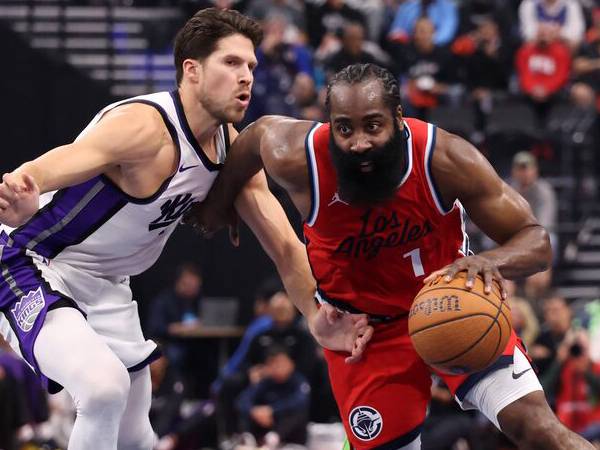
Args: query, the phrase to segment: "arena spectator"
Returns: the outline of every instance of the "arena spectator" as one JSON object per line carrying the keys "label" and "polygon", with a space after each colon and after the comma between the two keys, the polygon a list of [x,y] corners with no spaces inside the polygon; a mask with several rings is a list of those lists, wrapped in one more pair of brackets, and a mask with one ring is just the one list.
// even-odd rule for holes
{"label": "arena spectator", "polygon": [[258,65],[254,73],[254,82],[252,90],[253,99],[247,111],[244,123],[249,123],[266,114],[278,114],[293,116],[295,112],[295,106],[290,95],[290,90],[294,83],[296,76],[302,73],[312,77],[313,73],[312,56],[308,48],[301,44],[285,40],[285,31],[288,24],[286,17],[280,16],[271,16],[263,22],[264,38],[256,52]]}
{"label": "arena spectator", "polygon": [[291,97],[295,108],[294,117],[314,121],[325,121],[324,106],[320,98],[319,93],[316,88],[315,80],[307,74],[300,72],[295,79],[291,91]]}
{"label": "arena spectator", "polygon": [[586,32],[585,38],[585,42],[589,44],[597,43],[600,39],[600,5],[592,9],[591,16],[591,23],[592,21],[590,28]]}
{"label": "arena spectator", "polygon": [[221,370],[216,380],[212,383],[211,394],[215,398],[219,423],[222,428],[221,433],[227,437],[231,436],[238,431],[237,422],[237,415],[234,407],[235,401],[242,390],[248,383],[247,369],[245,363],[250,345],[256,337],[273,327],[273,320],[269,312],[269,300],[274,294],[282,289],[282,285],[280,279],[268,279],[261,285],[257,291],[254,304],[254,318],[247,328],[238,347],[226,364]]}
{"label": "arena spectator", "polygon": [[295,370],[295,363],[284,347],[274,345],[269,350],[265,360],[262,379],[256,384],[251,385],[239,396],[238,405],[242,419],[242,430],[253,434],[260,444],[266,439],[271,442],[304,444],[306,442],[310,396],[310,387],[305,377],[299,372]]}
{"label": "arena spectator", "polygon": [[199,315],[203,280],[199,269],[195,264],[186,263],[177,268],[173,286],[166,289],[152,300],[147,323],[147,331],[150,336],[160,341],[163,345],[163,350],[167,356],[172,369],[182,376],[192,355],[191,343],[180,340],[179,335],[182,330],[197,327],[200,321]]}
{"label": "arena spectator", "polygon": [[326,59],[325,64],[325,68],[327,75],[327,79],[335,73],[349,65],[357,63],[377,63],[375,57],[371,54],[364,50],[365,34],[365,28],[359,23],[355,22],[345,24],[342,31],[341,48]]}
{"label": "arena spectator", "polygon": [[474,433],[476,426],[475,415],[473,411],[466,412],[461,410],[455,401],[450,392],[438,376],[433,376],[431,391],[431,399],[429,407],[428,417],[424,425],[422,436],[422,450],[451,450],[457,448],[464,448],[465,444],[469,449],[467,442]]}
{"label": "arena spectator", "polygon": [[450,52],[444,47],[436,46],[433,39],[434,31],[433,23],[425,17],[418,20],[415,25],[413,40],[403,48],[397,58],[400,62],[399,67],[404,68],[405,84],[407,101],[404,105],[407,115],[425,119],[427,115],[428,110],[435,107],[442,102],[449,89],[449,85],[454,79],[453,64]]}
{"label": "arena spectator", "polygon": [[514,330],[528,348],[535,342],[540,332],[539,322],[532,307],[530,302],[520,297],[510,297],[509,303],[511,308],[512,324]]}
{"label": "arena spectator", "polygon": [[600,112],[600,8],[597,8],[594,14],[594,25],[588,34],[589,40],[582,46],[573,62],[573,70],[574,82],[571,88],[571,95],[575,104],[583,108],[596,107]]}
{"label": "arena spectator", "polygon": [[480,18],[479,22],[475,29],[457,38],[452,45],[451,49],[453,53],[461,58],[464,64],[464,83],[469,92],[468,96],[473,100],[477,114],[477,121],[476,128],[480,130],[485,129],[486,117],[491,111],[496,98],[505,96],[512,71],[512,63],[514,55],[514,46],[509,38],[504,38],[500,32],[499,27],[493,16],[485,16]]}
{"label": "arena spectator", "polygon": [[536,40],[524,43],[518,51],[516,57],[516,69],[521,90],[534,107],[542,123],[544,123],[549,109],[567,82],[570,74],[571,56],[569,48],[557,38],[556,28],[549,24],[540,24],[537,28]]}
{"label": "arena spectator", "polygon": [[471,32],[478,28],[483,22],[488,20],[493,19],[498,26],[503,40],[506,39],[511,40],[518,36],[518,17],[516,9],[501,1],[479,0],[465,0],[458,3],[460,8],[459,13],[460,17],[458,34],[463,35]]}
{"label": "arena spectator", "polygon": [[540,28],[544,26],[549,29],[567,44],[570,48],[575,49],[580,45],[584,36],[585,28],[585,23],[582,9],[580,3],[576,0],[523,0],[519,8],[519,17],[521,32],[525,41],[534,41],[538,39]]}
{"label": "arena spectator", "polygon": [[542,379],[546,372],[550,367],[555,359],[558,348],[571,327],[572,315],[572,311],[564,298],[556,294],[553,294],[543,300],[542,304],[543,316],[543,321],[540,334],[531,348],[529,353],[539,369],[539,374]]}
{"label": "arena spectator", "polygon": [[557,416],[567,427],[581,434],[590,441],[600,439],[600,404],[598,400],[600,396],[600,363],[592,361],[589,354],[589,337],[586,330],[582,328],[572,328],[567,333],[557,349],[556,356],[544,375],[540,380],[545,388],[547,394],[555,398],[555,408]]}
{"label": "arena spectator", "polygon": [[341,34],[344,25],[350,22],[357,22],[366,27],[366,20],[363,14],[359,10],[354,8],[344,0],[327,0],[323,3],[306,2],[307,25],[310,45],[316,53],[325,58],[330,52],[337,48]]}
{"label": "arena spectator", "polygon": [[391,40],[403,43],[407,43],[416,31],[417,22],[422,18],[427,18],[433,24],[433,43],[437,46],[441,46],[448,45],[455,37],[458,27],[458,11],[455,3],[449,0],[405,0],[398,8],[388,36]]}
{"label": "arena spectator", "polygon": [[251,0],[245,12],[248,15],[261,21],[263,21],[271,17],[276,16],[284,17],[288,26],[286,32],[293,34],[288,38],[296,40],[300,37],[297,33],[306,34],[304,2],[297,0]]}
{"label": "arena spectator", "polygon": [[[554,234],[551,238],[552,242],[556,240],[555,231],[556,231],[558,216],[558,203],[555,191],[551,184],[546,180],[540,176],[538,162],[534,154],[528,151],[522,151],[517,153],[513,156],[512,165],[511,178],[508,183],[527,200],[540,224],[547,229],[549,233]],[[556,247],[555,243],[552,247]]]}
{"label": "arena spectator", "polygon": [[[8,358],[12,358],[0,348],[0,448],[6,450],[17,450],[17,430],[27,422],[25,399],[22,389],[18,382],[10,373],[5,366],[8,361]],[[1,364],[3,359],[6,364]]]}
{"label": "arena spectator", "polygon": [[[273,319],[273,327],[258,335],[251,342],[247,356],[247,367],[254,367],[256,372],[260,373],[270,347],[276,344],[284,347],[295,363],[296,369],[306,377],[310,378],[317,363],[316,345],[311,335],[298,320],[296,310],[285,292],[278,292],[270,299],[269,312]],[[256,379],[261,378],[257,375]]]}

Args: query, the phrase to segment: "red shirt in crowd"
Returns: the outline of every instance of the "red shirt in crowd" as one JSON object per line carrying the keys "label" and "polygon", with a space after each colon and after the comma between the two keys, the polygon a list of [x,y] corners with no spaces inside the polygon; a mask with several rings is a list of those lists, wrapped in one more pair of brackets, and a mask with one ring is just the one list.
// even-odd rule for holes
{"label": "red shirt in crowd", "polygon": [[535,43],[526,43],[519,49],[516,58],[516,67],[519,78],[521,90],[527,94],[531,94],[537,89],[542,88],[546,95],[551,95],[559,91],[566,83],[569,77],[571,64],[571,55],[568,47],[563,43],[559,41],[555,41],[545,46],[541,46]]}

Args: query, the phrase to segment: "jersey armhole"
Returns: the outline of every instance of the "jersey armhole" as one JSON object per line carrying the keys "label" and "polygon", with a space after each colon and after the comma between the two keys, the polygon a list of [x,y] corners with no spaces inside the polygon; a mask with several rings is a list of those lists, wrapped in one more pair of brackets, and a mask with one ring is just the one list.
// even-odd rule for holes
{"label": "jersey armhole", "polygon": [[315,152],[314,143],[314,135],[317,129],[320,127],[321,123],[315,122],[310,130],[307,134],[305,141],[305,148],[307,160],[307,164],[309,175],[309,181],[311,192],[311,203],[310,212],[304,222],[311,228],[316,221],[318,215],[320,199],[318,168]]}
{"label": "jersey armhole", "polygon": [[[141,103],[153,107],[159,112],[168,131],[173,141],[177,155],[177,168],[179,168],[181,163],[181,149],[177,131],[171,121],[169,120],[167,112],[158,104],[148,100],[135,98],[115,105],[115,108],[122,105],[136,103]],[[100,178],[115,188],[130,202],[136,204],[148,204],[155,200],[167,189],[177,170],[167,178],[163,182],[156,192],[149,196],[143,198],[133,197],[125,192],[112,180],[104,174],[100,174]],[[103,113],[109,112],[108,110]]]}
{"label": "jersey armhole", "polygon": [[441,194],[433,175],[432,164],[433,154],[435,150],[437,129],[435,125],[428,123],[427,126],[427,139],[424,162],[426,177],[431,196],[439,213],[445,215],[454,209],[454,203],[448,208],[444,203]]}

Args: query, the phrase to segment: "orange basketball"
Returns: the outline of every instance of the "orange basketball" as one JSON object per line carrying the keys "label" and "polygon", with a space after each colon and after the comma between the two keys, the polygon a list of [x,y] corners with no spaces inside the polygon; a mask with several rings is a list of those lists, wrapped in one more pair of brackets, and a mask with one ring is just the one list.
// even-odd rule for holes
{"label": "orange basketball", "polygon": [[443,372],[453,374],[465,374],[479,371],[489,366],[501,355],[507,344],[511,331],[511,318],[508,303],[502,300],[499,286],[495,282],[490,293],[485,295],[483,279],[478,275],[471,290],[465,289],[466,272],[461,272],[447,284],[441,277],[425,286],[418,294],[413,302],[409,315],[409,334],[416,351],[427,364]]}

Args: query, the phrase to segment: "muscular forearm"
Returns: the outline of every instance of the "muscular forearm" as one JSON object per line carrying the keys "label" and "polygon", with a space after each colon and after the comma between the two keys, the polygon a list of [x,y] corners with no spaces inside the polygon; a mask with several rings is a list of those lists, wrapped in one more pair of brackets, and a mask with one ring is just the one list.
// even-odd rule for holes
{"label": "muscular forearm", "polygon": [[43,170],[40,170],[39,165],[35,161],[31,161],[23,164],[16,169],[15,169],[13,173],[18,174],[18,173],[30,175],[34,179],[40,190],[40,194],[48,191],[48,189],[45,189],[45,175]]}
{"label": "muscular forearm", "polygon": [[308,318],[316,312],[316,306],[314,302],[314,293],[316,289],[316,284],[311,272],[306,251],[290,224],[282,207],[268,189],[265,176],[255,176],[237,198],[235,206],[242,219],[252,230],[266,252],[275,264],[289,296],[299,310]]}
{"label": "muscular forearm", "polygon": [[548,235],[545,229],[539,225],[531,225],[524,228],[510,239],[498,247],[494,249],[481,253],[481,255],[494,261],[503,276],[508,279],[512,279],[521,277],[525,277],[547,269],[551,262],[551,250]]}
{"label": "muscular forearm", "polygon": [[109,157],[99,152],[90,152],[74,143],[57,147],[33,160],[22,165],[14,171],[32,176],[41,193],[52,191],[84,182],[102,173],[109,165]]}
{"label": "muscular forearm", "polygon": [[290,243],[288,247],[275,262],[287,292],[294,304],[307,319],[314,315],[317,311],[317,307],[314,299],[316,288],[316,284],[311,274],[307,256],[303,246],[299,242],[294,244]]}

